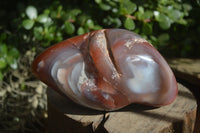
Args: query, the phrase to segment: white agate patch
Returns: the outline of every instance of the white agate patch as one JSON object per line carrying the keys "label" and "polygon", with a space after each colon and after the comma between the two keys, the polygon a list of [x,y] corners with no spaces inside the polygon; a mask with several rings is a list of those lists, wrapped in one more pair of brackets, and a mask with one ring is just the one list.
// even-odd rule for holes
{"label": "white agate patch", "polygon": [[85,63],[83,63],[82,66],[80,74],[78,81],[77,87],[78,86],[80,89],[81,87],[81,85],[88,80],[88,78],[85,72]]}
{"label": "white agate patch", "polygon": [[75,94],[80,95],[81,95],[81,93],[79,89],[78,84],[77,84],[79,79],[82,68],[82,64],[84,63],[76,63],[71,72],[72,73],[68,75],[68,82],[70,87]]}
{"label": "white agate patch", "polygon": [[130,72],[132,73],[133,77],[134,78],[129,78],[127,81],[127,85],[130,90],[134,93],[141,94],[152,93],[157,91],[160,87],[160,82],[159,67],[157,63],[150,57],[146,55],[132,55],[134,56],[127,57],[126,62],[128,66]]}
{"label": "white agate patch", "polygon": [[[59,68],[61,62],[60,61],[56,61],[52,67],[51,71],[51,75],[54,80],[55,80],[60,76],[57,75],[57,71]],[[60,78],[59,77],[59,79],[60,79]]]}
{"label": "white agate patch", "polygon": [[43,60],[42,60],[38,63],[36,71],[39,72],[43,67],[44,69],[45,64]]}
{"label": "white agate patch", "polygon": [[145,39],[137,37],[135,37],[135,38],[127,40],[126,41],[124,44],[128,49],[131,49],[135,43],[142,43],[147,42]]}
{"label": "white agate patch", "polygon": [[66,80],[65,81],[65,76],[67,72],[66,69],[62,68],[61,68],[59,69],[58,69],[57,73],[57,77],[58,81],[62,84],[65,84]]}
{"label": "white agate patch", "polygon": [[[96,91],[97,89],[95,84],[94,83],[94,79],[89,79],[86,74],[85,71],[85,64],[82,62],[75,64],[71,72],[68,76],[68,81],[67,81],[70,87],[74,94],[76,94],[78,96],[84,96],[85,93],[85,96],[89,99],[93,101],[97,101],[97,100],[93,94],[92,95],[92,91]],[[81,88],[84,83],[85,85],[85,86],[83,90],[81,90]],[[85,103],[81,103],[85,101],[80,101],[80,103],[84,104]],[[84,95],[83,93],[84,90]],[[77,100],[79,100],[78,98]]]}

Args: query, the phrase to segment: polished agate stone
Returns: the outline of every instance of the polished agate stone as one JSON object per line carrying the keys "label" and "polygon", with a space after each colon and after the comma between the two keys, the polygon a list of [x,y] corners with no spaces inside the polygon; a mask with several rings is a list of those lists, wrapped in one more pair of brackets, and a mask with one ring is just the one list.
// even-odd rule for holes
{"label": "polished agate stone", "polygon": [[157,50],[152,45],[135,33],[121,29],[104,29],[91,32],[86,34],[71,38],[52,46],[36,58],[32,66],[33,73],[42,81],[55,90],[79,104],[97,110],[107,110],[107,111],[119,109],[132,103],[136,103],[154,106],[160,106],[172,103],[177,94],[177,83],[173,73],[167,63]]}

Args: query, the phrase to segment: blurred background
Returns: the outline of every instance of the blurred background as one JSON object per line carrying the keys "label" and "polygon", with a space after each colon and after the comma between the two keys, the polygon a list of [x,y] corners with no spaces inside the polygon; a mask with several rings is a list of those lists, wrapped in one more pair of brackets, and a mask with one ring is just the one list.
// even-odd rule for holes
{"label": "blurred background", "polygon": [[45,121],[47,117],[47,105],[46,86],[35,78],[30,71],[30,66],[35,56],[43,51],[48,47],[56,43],[71,37],[83,34],[95,30],[109,28],[120,28],[129,30],[137,33],[147,40],[152,43],[154,47],[158,49],[165,58],[194,58],[196,59],[200,57],[200,1],[198,0],[80,0],[44,0],[40,1],[32,0],[1,0],[0,5],[0,91],[0,133],[17,132],[23,133],[28,132],[45,132]]}

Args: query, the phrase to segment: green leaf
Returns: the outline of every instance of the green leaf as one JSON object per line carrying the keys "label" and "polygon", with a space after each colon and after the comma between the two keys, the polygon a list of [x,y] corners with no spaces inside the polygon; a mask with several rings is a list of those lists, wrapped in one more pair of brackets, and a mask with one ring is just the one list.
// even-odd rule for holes
{"label": "green leaf", "polygon": [[150,38],[152,41],[156,42],[157,40],[157,38],[155,36],[151,35]]}
{"label": "green leaf", "polygon": [[75,16],[79,15],[82,11],[79,9],[74,9],[70,11],[70,15],[71,13],[74,17]]}
{"label": "green leaf", "polygon": [[19,57],[20,54],[19,51],[15,48],[14,47],[10,49],[8,53],[8,56],[14,57],[15,59]]}
{"label": "green leaf", "polygon": [[8,50],[7,45],[5,44],[0,44],[0,55],[6,55]]}
{"label": "green leaf", "polygon": [[37,9],[33,6],[28,6],[26,9],[26,14],[29,18],[29,19],[33,20],[31,19],[36,19],[37,17]]}
{"label": "green leaf", "polygon": [[150,19],[148,18],[152,17],[153,12],[152,15],[150,11],[148,11],[144,12],[144,8],[140,6],[138,8],[138,12],[136,14],[138,19],[141,20]]}
{"label": "green leaf", "polygon": [[159,2],[164,5],[166,5],[168,2],[168,0],[160,0]]}
{"label": "green leaf", "polygon": [[169,21],[161,21],[160,20],[159,25],[163,30],[166,30],[170,28],[171,24]]}
{"label": "green leaf", "polygon": [[26,86],[26,84],[25,83],[21,83],[20,85],[20,89],[23,90],[25,90]]}
{"label": "green leaf", "polygon": [[7,63],[5,59],[6,58],[0,58],[0,69],[4,69],[7,65]]}
{"label": "green leaf", "polygon": [[139,12],[143,14],[144,12],[144,8],[141,6],[139,6],[138,9]]}
{"label": "green leaf", "polygon": [[99,4],[103,1],[101,0],[95,0],[96,3]]}
{"label": "green leaf", "polygon": [[41,27],[34,27],[34,28],[33,32],[35,37],[36,37],[36,39],[40,40],[44,37],[42,35],[43,31],[43,28]]}
{"label": "green leaf", "polygon": [[158,36],[158,41],[161,45],[165,45],[166,44],[166,40],[167,42],[170,38],[169,34],[165,33],[162,34]]}
{"label": "green leaf", "polygon": [[156,19],[157,20],[158,20],[160,13],[159,11],[154,11],[153,13]]}
{"label": "green leaf", "polygon": [[49,9],[45,9],[44,12],[44,14],[49,15],[50,14],[50,10]]}
{"label": "green leaf", "polygon": [[57,32],[56,35],[56,39],[55,37],[56,42],[59,42],[63,40],[61,32]]}
{"label": "green leaf", "polygon": [[84,28],[83,27],[79,27],[77,31],[77,34],[80,35],[84,34],[85,32]]}
{"label": "green leaf", "polygon": [[12,63],[9,64],[12,69],[17,69],[18,67],[17,60],[15,58]]}
{"label": "green leaf", "polygon": [[171,21],[168,16],[167,16],[163,14],[158,12],[157,14],[156,12],[156,16],[154,11],[154,14],[156,18],[156,19],[159,23],[159,25],[162,29],[166,30],[170,28],[171,24]]}
{"label": "green leaf", "polygon": [[87,26],[92,29],[94,28],[94,22],[90,19],[89,18],[86,22]]}
{"label": "green leaf", "polygon": [[153,17],[153,12],[151,11],[145,11],[142,18],[145,19],[149,19]]}
{"label": "green leaf", "polygon": [[46,23],[47,22],[49,18],[47,14],[42,14],[38,16],[37,21],[41,23]]}
{"label": "green leaf", "polygon": [[124,22],[124,27],[129,30],[131,30],[135,29],[135,24],[133,20],[129,18],[126,18]]}
{"label": "green leaf", "polygon": [[188,22],[184,19],[180,19],[177,21],[179,24],[186,25],[187,25]]}
{"label": "green leaf", "polygon": [[158,40],[162,42],[167,41],[168,41],[170,37],[169,34],[165,33],[164,33],[160,35],[159,34]]}
{"label": "green leaf", "polygon": [[182,4],[184,2],[181,1],[179,2],[183,2],[181,4],[179,3],[175,3],[174,1],[173,5],[174,9],[182,10]]}
{"label": "green leaf", "polygon": [[50,43],[51,42],[47,41],[40,44],[44,47],[46,47],[50,45]]}
{"label": "green leaf", "polygon": [[114,14],[118,14],[119,10],[118,8],[112,8],[112,11]]}
{"label": "green leaf", "polygon": [[120,27],[122,24],[121,20],[118,18],[113,18],[112,21],[112,23],[114,23],[116,28]]}
{"label": "green leaf", "polygon": [[62,11],[63,7],[64,6],[60,5],[58,7],[58,13],[60,13]]}
{"label": "green leaf", "polygon": [[44,37],[48,42],[52,42],[50,41],[54,40],[54,34],[52,33],[47,32]]}
{"label": "green leaf", "polygon": [[185,10],[190,11],[192,8],[193,7],[189,4],[185,3],[182,5]]}
{"label": "green leaf", "polygon": [[7,56],[6,61],[7,59],[7,62],[12,69],[17,69],[18,66],[17,61],[13,56]]}
{"label": "green leaf", "polygon": [[82,11],[79,9],[75,9],[71,10],[63,14],[62,17],[63,20],[71,20],[76,21],[77,17]]}
{"label": "green leaf", "polygon": [[7,37],[7,34],[5,33],[1,33],[0,38],[0,42],[4,41]]}
{"label": "green leaf", "polygon": [[89,17],[87,15],[83,14],[81,14],[77,19],[77,23],[81,24],[79,25],[84,25],[86,21],[87,21]]}
{"label": "green leaf", "polygon": [[103,3],[100,3],[99,5],[101,9],[107,11],[111,9],[111,6]]}
{"label": "green leaf", "polygon": [[75,26],[71,23],[67,21],[65,23],[65,32],[68,34],[73,34],[75,30]]}
{"label": "green leaf", "polygon": [[56,28],[58,27],[55,26],[51,26],[48,28],[48,32],[54,33],[55,31],[56,33]]}
{"label": "green leaf", "polygon": [[99,30],[103,28],[102,27],[98,25],[95,25],[93,29],[95,30]]}
{"label": "green leaf", "polygon": [[27,20],[23,20],[22,24],[23,26],[26,30],[30,30],[33,26],[34,25],[34,21],[29,19],[25,19]]}
{"label": "green leaf", "polygon": [[179,20],[181,16],[181,12],[178,10],[170,10],[168,13],[169,17],[173,20],[175,21]]}
{"label": "green leaf", "polygon": [[142,28],[142,32],[147,35],[150,35],[152,32],[152,24],[148,23],[144,23]]}
{"label": "green leaf", "polygon": [[55,17],[57,20],[57,12],[53,10],[50,12],[50,17],[54,19]]}
{"label": "green leaf", "polygon": [[135,33],[139,34],[141,30],[142,29],[138,27],[137,26],[134,30]]}
{"label": "green leaf", "polygon": [[[169,18],[167,16],[159,12],[155,13],[154,11],[154,13],[156,20],[160,22],[161,21],[165,21]],[[155,14],[156,14],[156,15],[155,16]]]}
{"label": "green leaf", "polygon": [[3,74],[0,70],[0,81],[3,80]]}
{"label": "green leaf", "polygon": [[129,0],[123,0],[122,2],[121,0],[120,9],[122,14],[131,14],[136,11],[137,7],[137,5]]}

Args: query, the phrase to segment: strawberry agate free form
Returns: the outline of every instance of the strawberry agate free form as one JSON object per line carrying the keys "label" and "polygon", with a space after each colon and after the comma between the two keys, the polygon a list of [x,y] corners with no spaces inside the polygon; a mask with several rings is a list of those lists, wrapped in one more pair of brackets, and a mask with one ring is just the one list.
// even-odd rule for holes
{"label": "strawberry agate free form", "polygon": [[32,65],[32,71],[38,78],[52,88],[79,104],[93,109],[110,111],[119,109],[132,103],[137,103],[154,106],[160,106],[172,103],[176,96],[178,91],[176,79],[170,68],[164,59],[156,49],[152,45],[135,33],[121,29],[104,29],[91,32],[86,34],[71,38],[52,46],[36,58]]}

